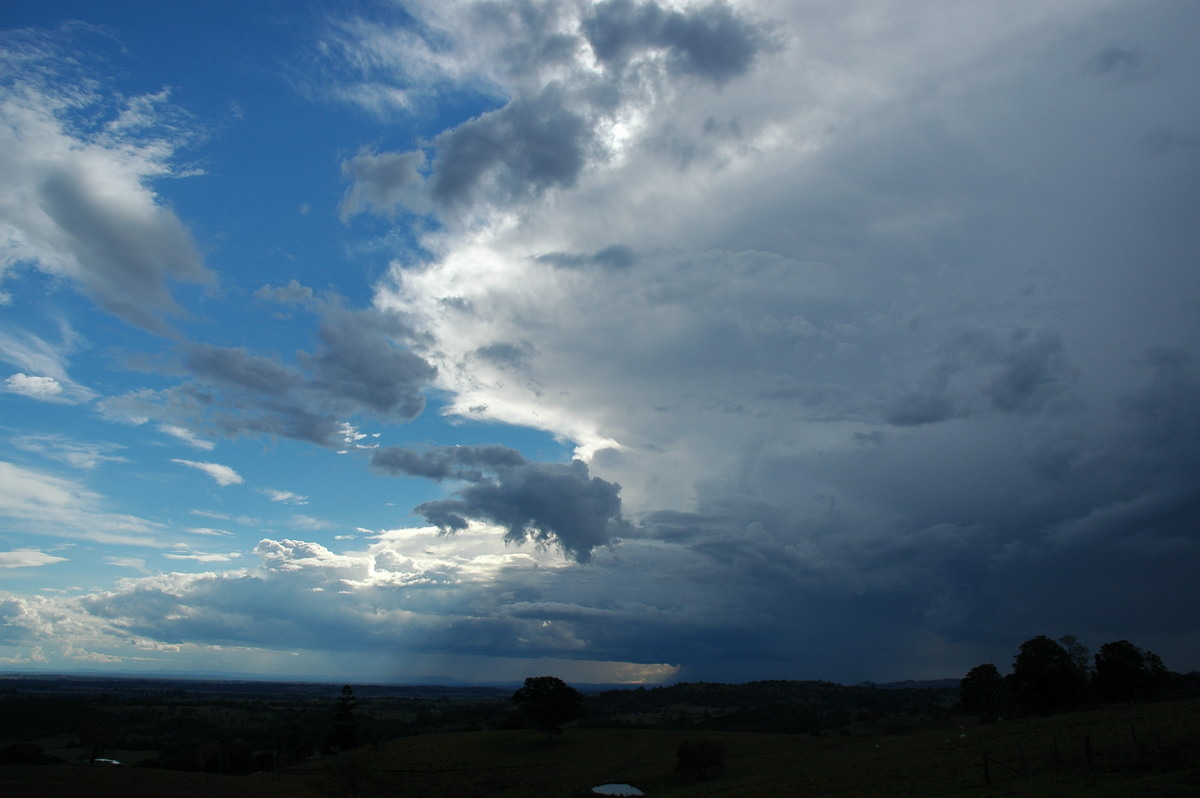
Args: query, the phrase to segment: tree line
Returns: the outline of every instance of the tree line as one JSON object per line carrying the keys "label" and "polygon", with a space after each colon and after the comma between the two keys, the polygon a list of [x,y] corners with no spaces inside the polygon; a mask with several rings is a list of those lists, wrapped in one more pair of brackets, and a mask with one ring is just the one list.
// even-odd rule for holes
{"label": "tree line", "polygon": [[1095,702],[1115,702],[1144,700],[1190,686],[1193,680],[1168,670],[1158,655],[1123,639],[1101,645],[1094,656],[1072,635],[1054,640],[1042,634],[1021,643],[1009,674],[1002,676],[994,663],[985,663],[972,668],[960,682],[960,700],[964,711],[978,714],[986,722],[996,720],[1002,714],[1047,713]]}

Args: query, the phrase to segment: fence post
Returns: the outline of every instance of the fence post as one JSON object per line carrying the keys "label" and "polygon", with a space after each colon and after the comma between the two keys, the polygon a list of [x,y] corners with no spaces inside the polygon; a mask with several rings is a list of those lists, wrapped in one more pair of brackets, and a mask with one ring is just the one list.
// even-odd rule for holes
{"label": "fence post", "polygon": [[989,768],[988,755],[985,750],[982,755],[985,784],[990,784],[990,773]]}

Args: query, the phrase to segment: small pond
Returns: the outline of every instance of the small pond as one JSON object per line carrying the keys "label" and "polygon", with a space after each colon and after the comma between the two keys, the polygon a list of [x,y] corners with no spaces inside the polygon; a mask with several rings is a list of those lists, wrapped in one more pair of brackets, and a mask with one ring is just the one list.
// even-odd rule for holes
{"label": "small pond", "polygon": [[645,794],[640,790],[628,784],[606,784],[597,786],[592,789],[593,794],[611,796],[644,796]]}

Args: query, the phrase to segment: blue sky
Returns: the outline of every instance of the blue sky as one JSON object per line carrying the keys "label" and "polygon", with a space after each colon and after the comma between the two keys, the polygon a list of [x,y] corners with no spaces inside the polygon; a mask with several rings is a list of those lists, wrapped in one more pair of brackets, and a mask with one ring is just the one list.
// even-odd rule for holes
{"label": "blue sky", "polygon": [[1026,637],[1073,634],[1092,647],[1123,637],[1159,653],[1174,670],[1200,668],[1200,413],[1200,231],[1200,105],[1200,12],[1187,3],[1068,0],[1061,2],[666,2],[46,3],[0,10],[0,663],[9,670],[214,671],[354,680],[513,679],[547,671],[575,681],[928,678],[959,675],[982,661],[1004,665]]}

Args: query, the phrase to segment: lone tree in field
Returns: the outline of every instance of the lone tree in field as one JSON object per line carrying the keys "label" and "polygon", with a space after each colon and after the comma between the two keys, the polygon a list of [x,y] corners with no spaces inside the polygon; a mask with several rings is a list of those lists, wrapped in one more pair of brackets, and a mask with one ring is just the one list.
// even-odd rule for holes
{"label": "lone tree in field", "polygon": [[534,727],[543,732],[552,740],[552,735],[562,733],[562,725],[576,719],[583,717],[584,713],[582,694],[555,676],[527,677],[523,687],[514,693],[512,699],[518,706],[522,714]]}
{"label": "lone tree in field", "polygon": [[334,714],[334,728],[328,743],[329,747],[347,751],[357,747],[360,743],[357,719],[354,711],[357,704],[353,690],[349,685],[344,685],[335,705]]}

